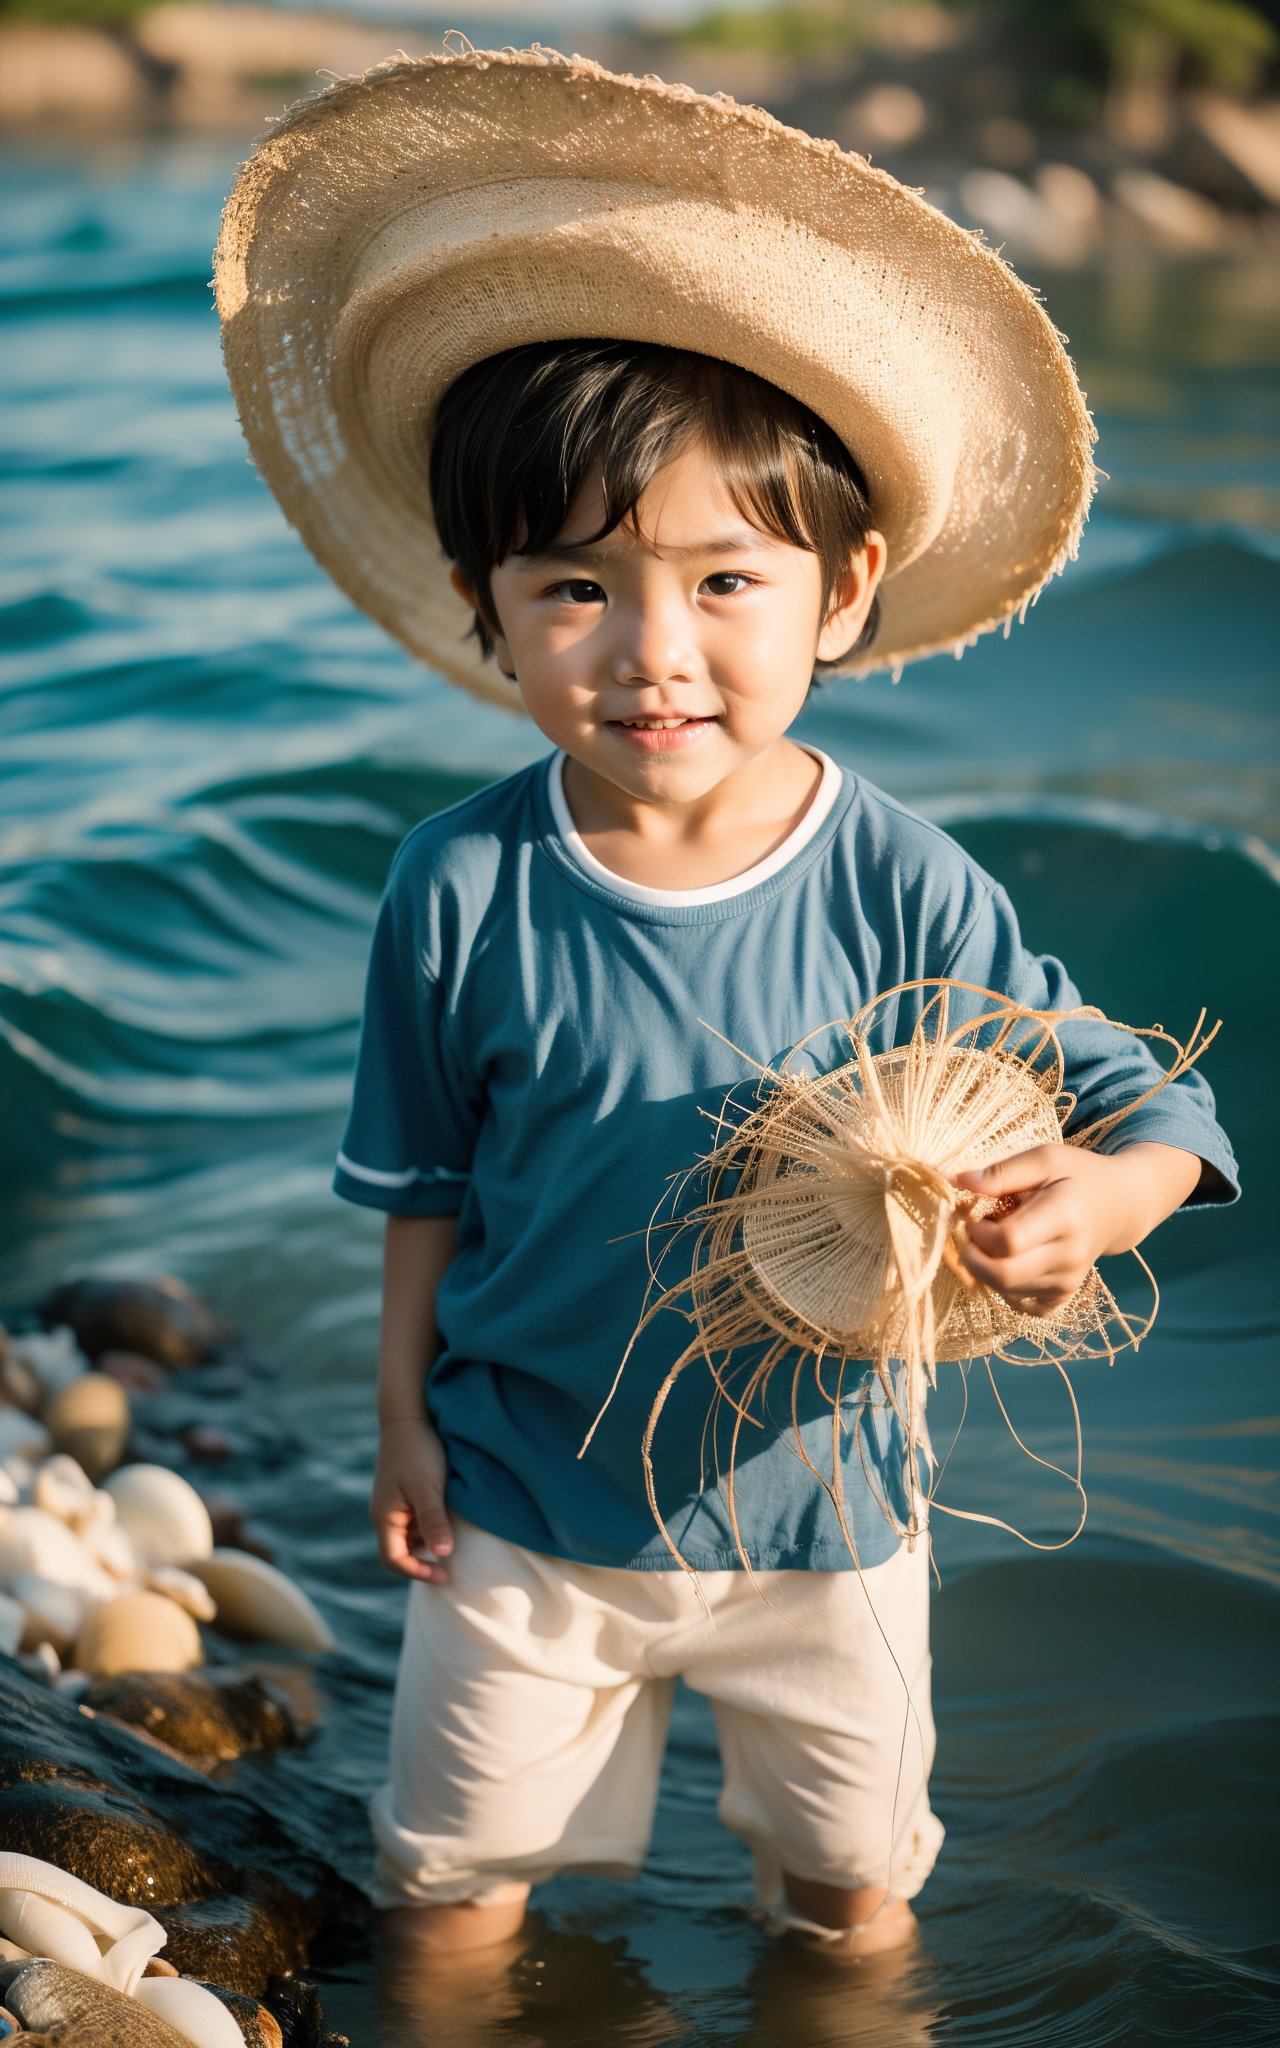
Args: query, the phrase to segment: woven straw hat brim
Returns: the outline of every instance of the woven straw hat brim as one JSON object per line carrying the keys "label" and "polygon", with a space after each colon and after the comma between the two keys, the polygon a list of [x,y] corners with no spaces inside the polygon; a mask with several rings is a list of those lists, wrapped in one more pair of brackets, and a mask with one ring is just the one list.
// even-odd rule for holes
{"label": "woven straw hat brim", "polygon": [[227,370],[253,459],[303,539],[339,586],[413,654],[476,695],[518,707],[518,693],[468,636],[472,615],[452,588],[431,515],[427,478],[431,423],[442,392],[472,363],[519,343],[573,337],[611,337],[669,344],[738,363],[796,396],[834,428],[861,464],[888,552],[876,649],[849,669],[859,674],[968,644],[1025,609],[1076,553],[1095,483],[1093,424],[1061,338],[1033,293],[993,251],[881,169],[734,101],[537,50],[393,58],[364,76],[341,81],[293,107],[243,167],[226,206],[214,269]]}

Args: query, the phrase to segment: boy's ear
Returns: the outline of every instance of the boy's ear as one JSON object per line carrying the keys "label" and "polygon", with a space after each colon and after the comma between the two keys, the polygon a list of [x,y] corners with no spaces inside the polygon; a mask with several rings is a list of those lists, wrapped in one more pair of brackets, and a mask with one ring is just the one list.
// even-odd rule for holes
{"label": "boy's ear", "polygon": [[814,658],[821,661],[838,660],[855,645],[861,634],[887,563],[887,543],[880,531],[873,529],[867,535],[863,547],[850,556],[844,587],[821,627]]}
{"label": "boy's ear", "polygon": [[[517,680],[506,641],[487,618],[484,622],[492,640],[494,659],[501,672],[510,680]],[[467,605],[482,618],[484,617],[476,593],[465,577],[459,565],[455,562],[450,568],[450,580],[454,589]]]}

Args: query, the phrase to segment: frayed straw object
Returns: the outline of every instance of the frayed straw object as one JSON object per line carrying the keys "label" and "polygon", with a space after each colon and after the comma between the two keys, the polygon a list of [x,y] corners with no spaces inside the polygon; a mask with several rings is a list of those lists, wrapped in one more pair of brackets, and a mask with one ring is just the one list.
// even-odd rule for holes
{"label": "frayed straw object", "polygon": [[[853,1058],[825,1074],[803,1073],[792,1065],[825,1027],[799,1044],[778,1069],[761,1068],[760,1102],[676,1186],[676,1200],[693,1175],[706,1174],[707,1198],[674,1226],[695,1233],[690,1272],[647,1303],[636,1335],[665,1307],[681,1308],[697,1332],[666,1376],[652,1407],[642,1446],[650,1507],[674,1557],[683,1564],[657,1505],[651,1456],[657,1423],[676,1381],[691,1362],[705,1360],[715,1383],[714,1400],[735,1410],[727,1485],[727,1509],[743,1561],[733,1490],[734,1456],[743,1422],[763,1426],[750,1408],[778,1367],[793,1369],[792,1412],[799,1454],[831,1497],[852,1551],[840,1493],[841,1383],[846,1362],[870,1362],[906,1432],[909,1515],[904,1528],[882,1500],[890,1523],[914,1546],[931,1502],[920,1483],[920,1450],[935,1471],[924,1423],[925,1395],[940,1362],[998,1358],[1022,1365],[1114,1356],[1148,1334],[1159,1302],[1153,1275],[1135,1251],[1153,1288],[1154,1306],[1144,1319],[1124,1313],[1095,1267],[1052,1318],[1022,1313],[970,1273],[960,1257],[968,1219],[1003,1213],[1015,1202],[958,1189],[951,1178],[1046,1143],[1092,1149],[1127,1116],[1194,1064],[1220,1027],[1201,1037],[1203,1010],[1185,1047],[1160,1027],[1114,1027],[1171,1045],[1176,1059],[1151,1087],[1119,1110],[1063,1138],[1076,1098],[1063,1090],[1064,1057],[1054,1025],[1073,1019],[1107,1021],[1100,1009],[1033,1010],[975,984],[942,978],[906,982],[876,997],[844,1025]],[[800,1438],[795,1397],[807,1369],[832,1404],[833,1460],[831,1479],[812,1466]],[[886,1004],[914,990],[933,990],[907,1045],[873,1054],[869,1039]],[[955,989],[981,998],[986,1006],[960,1025],[949,1025],[949,994]],[[734,1388],[733,1353],[752,1347],[744,1384]],[[822,1373],[829,1362],[835,1377],[829,1392]]]}

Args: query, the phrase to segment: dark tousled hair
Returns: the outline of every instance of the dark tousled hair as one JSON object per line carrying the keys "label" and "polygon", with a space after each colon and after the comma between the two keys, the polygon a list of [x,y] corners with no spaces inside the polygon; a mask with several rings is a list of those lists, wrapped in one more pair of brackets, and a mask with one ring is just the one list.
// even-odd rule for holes
{"label": "dark tousled hair", "polygon": [[[592,542],[634,517],[638,501],[656,473],[698,438],[708,444],[735,507],[757,530],[817,554],[823,574],[823,616],[837,603],[850,555],[863,547],[874,520],[864,474],[839,437],[803,404],[764,379],[713,357],[653,344],[609,340],[528,343],[475,363],[448,388],[438,405],[428,475],[435,521],[444,552],[457,565],[478,600],[473,630],[487,656],[493,649],[491,571],[512,553],[538,553],[561,535],[583,484],[598,471],[604,498],[604,518]],[[836,669],[871,646],[881,617],[877,593],[856,646],[817,669]]]}

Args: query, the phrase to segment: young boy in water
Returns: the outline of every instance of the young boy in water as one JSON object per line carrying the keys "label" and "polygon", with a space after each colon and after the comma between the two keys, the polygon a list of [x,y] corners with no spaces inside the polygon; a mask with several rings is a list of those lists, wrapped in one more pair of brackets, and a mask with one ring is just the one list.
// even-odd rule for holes
{"label": "young boy in water", "polygon": [[[818,668],[870,643],[886,555],[856,462],[827,427],[775,388],[716,361],[640,344],[535,344],[478,364],[448,391],[436,420],[431,479],[436,523],[484,645],[555,752],[416,828],[397,854],[375,938],[355,1099],[336,1184],[343,1195],[388,1209],[373,1512],[383,1564],[412,1580],[395,1706],[390,1780],[374,1802],[382,1900],[428,1949],[491,1945],[519,1927],[531,1883],[567,1867],[632,1871],[645,1854],[674,1676],[710,1697],[725,1763],[721,1816],[753,1845],[762,1901],[777,1923],[858,1954],[902,1943],[943,1833],[929,1807],[928,1546],[901,1544],[874,1495],[904,1507],[902,1435],[867,1375],[855,1388],[876,1487],[850,1462],[843,1476],[860,1573],[778,1413],[738,1465],[737,1496],[746,1573],[701,1438],[710,1388],[686,1374],[665,1413],[654,1456],[660,1503],[711,1613],[657,1536],[644,1495],[639,1443],[654,1391],[688,1332],[669,1314],[646,1330],[585,1458],[577,1456],[635,1322],[646,1279],[642,1231],[669,1177],[707,1148],[701,1118],[744,1073],[724,1039],[767,1061],[887,985],[946,974],[1052,1009],[1080,1000],[1057,961],[1027,954],[1005,893],[943,832],[788,734]],[[1130,1249],[1179,1205],[1226,1196],[1232,1161],[1196,1076],[1168,1087],[1101,1152],[1039,1146],[961,1183],[1019,1199],[1012,1214],[969,1226],[969,1268],[1021,1310],[1047,1317],[1071,1296],[1097,1257]],[[1090,1119],[1149,1085],[1155,1067],[1138,1040],[1092,1023],[1061,1028],[1073,1087]],[[810,1456],[829,1463],[830,1409],[805,1396],[799,1420]]]}
{"label": "young boy in water", "polygon": [[[216,277],[228,369],[254,456],[322,563],[405,646],[478,695],[515,698],[552,746],[550,756],[417,826],[397,853],[376,928],[339,1194],[388,1211],[372,1514],[384,1563],[410,1580],[386,1782],[373,1801],[379,1901],[416,1954],[489,1948],[519,1929],[530,1886],[559,1870],[634,1871],[645,1855],[675,1678],[710,1700],[725,1768],[720,1814],[752,1847],[760,1902],[775,1925],[855,1959],[905,1942],[943,1833],[929,1806],[928,1543],[901,1541],[910,1488],[904,1430],[874,1375],[845,1363],[838,1433],[816,1375],[742,1427],[731,1521],[721,1483],[727,1435],[706,1431],[710,1376],[686,1370],[666,1404],[653,1452],[657,1502],[697,1590],[653,1524],[640,1449],[652,1402],[689,1330],[672,1312],[650,1320],[583,1455],[647,1293],[645,1228],[671,1182],[703,1154],[725,1096],[807,1037],[900,983],[946,975],[1051,1011],[1079,1001],[1059,961],[1027,952],[1006,894],[948,835],[788,733],[821,666],[895,666],[1013,619],[1073,551],[1092,488],[1091,423],[1055,330],[1003,263],[879,169],[731,103],[542,52],[466,53],[386,64],[293,110],[247,164],[225,213]],[[961,1180],[1017,1204],[967,1233],[970,1270],[1028,1314],[1052,1316],[1100,1255],[1133,1247],[1176,1207],[1231,1198],[1235,1165],[1195,1072],[1158,1092],[1093,1151],[1045,1145]],[[1076,1120],[1091,1123],[1140,1096],[1159,1072],[1141,1041],[1097,1020],[1060,1028]],[[884,1010],[880,1044],[908,1035],[920,997]],[[850,1545],[810,1464],[840,1487]]]}

